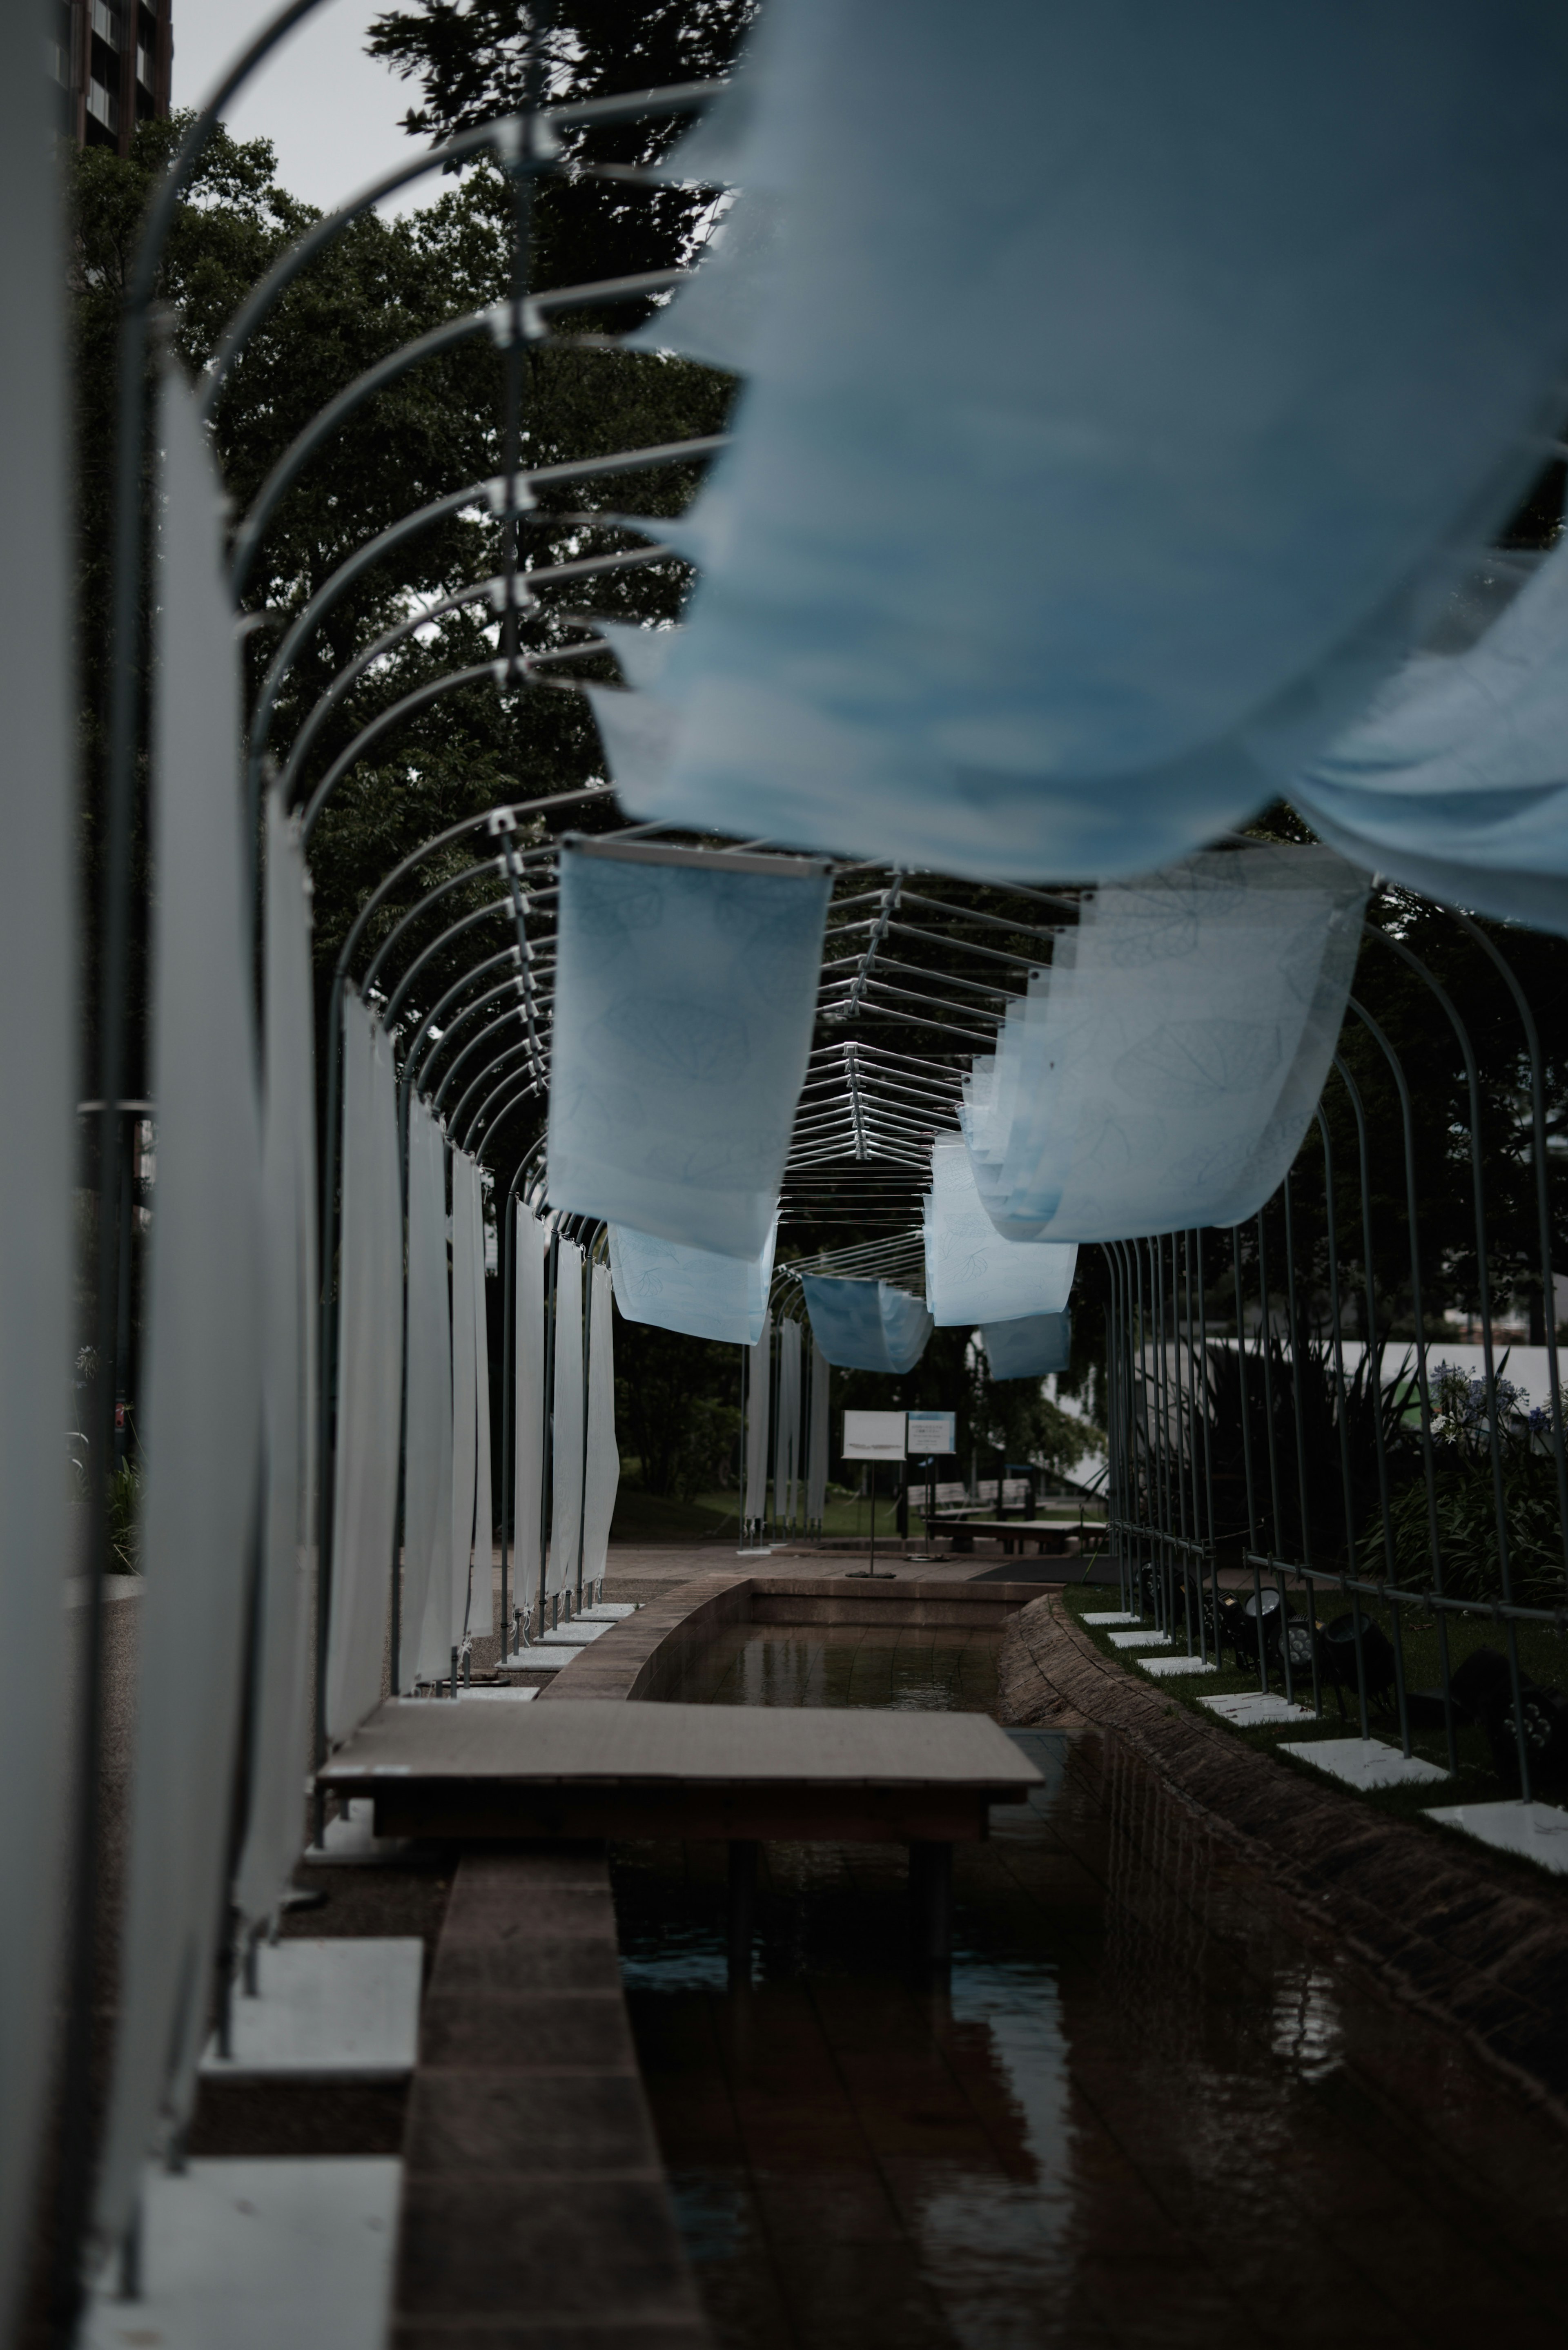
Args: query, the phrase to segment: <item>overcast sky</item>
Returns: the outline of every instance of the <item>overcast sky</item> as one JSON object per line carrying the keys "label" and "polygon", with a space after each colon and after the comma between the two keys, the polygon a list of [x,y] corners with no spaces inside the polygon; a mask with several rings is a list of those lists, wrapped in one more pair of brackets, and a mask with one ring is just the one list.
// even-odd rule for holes
{"label": "overcast sky", "polygon": [[[405,83],[363,53],[367,27],[389,0],[324,0],[313,16],[286,40],[228,113],[229,127],[238,138],[267,136],[276,148],[279,179],[294,194],[330,210],[353,190],[409,155],[412,143],[398,126],[400,117],[418,98],[417,85]],[[178,109],[200,104],[230,58],[276,10],[275,0],[173,0],[173,103]],[[391,211],[432,199],[427,182],[389,206]]]}

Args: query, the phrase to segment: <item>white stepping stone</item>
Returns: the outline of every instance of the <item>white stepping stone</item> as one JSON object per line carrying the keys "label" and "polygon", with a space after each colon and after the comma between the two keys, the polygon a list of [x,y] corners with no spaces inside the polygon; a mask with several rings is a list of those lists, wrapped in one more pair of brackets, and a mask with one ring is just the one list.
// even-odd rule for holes
{"label": "white stepping stone", "polygon": [[1568,1811],[1537,1802],[1525,1803],[1516,1799],[1488,1804],[1430,1809],[1424,1815],[1496,1848],[1524,1856],[1554,1873],[1568,1874]]}
{"label": "white stepping stone", "polygon": [[1151,1675],[1166,1678],[1187,1677],[1213,1674],[1219,1669],[1213,1661],[1204,1661],[1198,1654],[1168,1656],[1140,1656],[1136,1659],[1143,1669]]}
{"label": "white stepping stone", "polygon": [[1081,1620],[1086,1626],[1101,1627],[1115,1626],[1136,1625],[1139,1620],[1137,1616],[1127,1611],[1085,1613]]}
{"label": "white stepping stone", "polygon": [[250,1996],[236,1985],[231,2010],[231,2056],[220,2056],[215,2035],[202,2058],[201,2072],[211,2078],[406,2078],[416,2062],[423,1948],[419,1938],[290,1939],[256,1950],[257,1993]]}
{"label": "white stepping stone", "polygon": [[634,1615],[638,1610],[636,1604],[600,1602],[591,1607],[583,1610],[578,1620],[611,1622],[620,1621]]}
{"label": "white stepping stone", "polygon": [[389,2339],[401,2163],[385,2157],[210,2159],[192,2160],[178,2174],[149,2165],[142,2184],[141,2294],[131,2302],[116,2298],[114,2263],[89,2303],[78,2337],[79,2350],[381,2350]]}
{"label": "white stepping stone", "polygon": [[591,1620],[585,1617],[578,1617],[569,1622],[545,1632],[540,1638],[538,1646],[556,1646],[586,1647],[610,1629],[609,1622]]}
{"label": "white stepping stone", "polygon": [[1169,1637],[1150,1628],[1132,1631],[1112,1632],[1109,1636],[1111,1644],[1118,1649],[1168,1648],[1172,1644]]}
{"label": "white stepping stone", "polygon": [[1352,1786],[1367,1789],[1420,1782],[1440,1782],[1450,1775],[1444,1768],[1416,1756],[1405,1757],[1398,1750],[1380,1741],[1349,1738],[1282,1744],[1280,1751],[1293,1755]]}
{"label": "white stepping stone", "polygon": [[1200,1697],[1199,1702],[1233,1724],[1249,1727],[1271,1725],[1311,1718],[1309,1709],[1287,1700],[1275,1693],[1254,1692],[1236,1694],[1205,1694]]}

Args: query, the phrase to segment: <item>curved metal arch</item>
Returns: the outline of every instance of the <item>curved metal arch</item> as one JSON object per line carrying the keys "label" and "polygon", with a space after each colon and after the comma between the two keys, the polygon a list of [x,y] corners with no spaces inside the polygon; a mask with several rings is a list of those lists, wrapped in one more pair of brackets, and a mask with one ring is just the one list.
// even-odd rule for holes
{"label": "curved metal arch", "polygon": [[512,900],[509,893],[468,912],[448,926],[420,952],[400,981],[383,1015],[384,1024],[389,1032],[393,1031],[403,1004],[420,972],[433,956],[469,929],[499,914],[511,915]]}
{"label": "curved metal arch", "polygon": [[277,509],[312,457],[360,406],[426,360],[488,333],[504,351],[519,340],[539,342],[550,339],[533,321],[551,310],[611,305],[673,288],[691,274],[680,269],[649,272],[581,286],[552,289],[515,299],[504,297],[478,310],[443,321],[373,363],[318,410],[275,462],[242,521],[230,551],[230,595],[238,605],[265,533]]}
{"label": "curved metal arch", "polygon": [[496,589],[504,584],[498,574],[481,581],[472,583],[399,622],[356,654],[332,679],[296,732],[278,778],[286,806],[295,805],[297,774],[322,726],[358,683],[379,661],[422,628],[432,625],[472,602],[488,600],[494,604]]}
{"label": "curved metal arch", "polygon": [[[514,170],[525,163],[531,118],[515,114],[471,130],[380,176],[317,223],[275,263],[236,313],[208,369],[210,380],[202,403],[203,418],[209,421],[234,362],[255,330],[299,271],[358,217],[385,197],[421,177],[491,148]],[[540,110],[531,120],[545,140],[556,130],[635,118],[643,113],[701,111],[729,86],[726,79],[652,88],[625,97]],[[304,0],[304,5],[289,11],[289,21],[260,36],[260,47],[220,90],[207,111],[220,105],[293,21],[318,4],[318,0]],[[533,160],[536,166],[549,166],[558,158],[543,151]]]}
{"label": "curved metal arch", "polygon": [[[475,1051],[480,1050],[509,1024],[512,1014],[503,1010],[476,1032],[450,1062],[430,1098],[431,1109],[439,1116],[460,1070]],[[445,1043],[460,1024],[463,1024],[510,990],[500,986],[464,1010],[461,1023],[455,1023],[440,1042]],[[520,1051],[534,1055],[535,1040],[525,1035]],[[543,1080],[547,1066],[541,1053],[535,1065]],[[515,1017],[522,1022],[524,1015],[520,1001]],[[467,1098],[466,1093],[459,1098],[458,1108],[462,1109]]]}
{"label": "curved metal arch", "polygon": [[[430,1019],[421,1023],[417,1042],[423,1061],[418,1088],[429,1100],[433,1112],[439,1116],[454,1076],[473,1051],[483,1045],[486,1038],[510,1024],[514,1017],[527,1026],[520,962],[512,962],[512,975],[465,1005],[438,1037],[430,1038]],[[488,1009],[500,1003],[504,997],[513,1001],[479,1026],[452,1059],[438,1085],[432,1076],[431,1064]],[[415,1083],[414,1072],[406,1060],[403,1075],[410,1086]],[[535,1040],[525,1036],[525,1046],[531,1049]]]}
{"label": "curved metal arch", "polygon": [[[383,964],[409,928],[434,903],[490,870],[503,870],[501,858],[486,858],[438,884],[416,905],[407,911],[378,949],[364,975],[363,983],[367,993],[379,986]],[[461,916],[421,950],[397,984],[383,1017],[389,1030],[394,1027],[410,984],[433,951],[469,927],[499,912],[512,911],[510,892]]]}
{"label": "curved metal arch", "polygon": [[480,1157],[501,1131],[504,1121],[539,1089],[537,1079],[530,1077],[498,1109],[492,1112],[491,1102],[514,1081],[509,1076],[480,1107],[467,1130],[467,1138],[472,1144],[472,1155]]}
{"label": "curved metal arch", "polygon": [[[400,1082],[406,1087],[412,1085],[415,1065],[427,1039],[446,1013],[468,987],[505,966],[514,973],[520,972],[521,955],[515,942],[464,972],[421,1018],[404,1055]],[[437,1045],[450,1033],[443,1030]]]}
{"label": "curved metal arch", "polygon": [[[582,460],[506,477],[489,477],[447,494],[390,525],[344,559],[292,621],[262,682],[253,713],[249,739],[251,758],[257,762],[266,748],[278,694],[302,648],[348,589],[379,560],[424,529],[471,506],[487,505],[494,518],[507,520],[531,509],[514,500],[519,490],[679,463],[715,455],[728,444],[729,435],[712,435],[602,458]],[[660,560],[691,560],[673,546],[657,543],[600,557],[579,558],[565,565],[540,567],[525,575],[530,586]],[[586,514],[583,524],[609,527],[605,515]],[[569,516],[551,515],[552,523],[566,523]]]}
{"label": "curved metal arch", "polygon": [[[393,626],[343,666],[308,713],[294,739],[279,781],[287,805],[295,804],[297,775],[321,726],[374,666],[411,636],[472,603],[486,599],[497,613],[504,609],[505,576],[498,574],[465,586]],[[590,634],[581,643],[523,656],[522,665],[526,671],[612,650],[603,638]],[[591,629],[591,620],[564,615],[572,624]],[[520,613],[535,608],[531,598],[514,608]]]}
{"label": "curved metal arch", "polygon": [[302,845],[307,849],[316,826],[329,798],[352,769],[383,736],[445,694],[489,679],[500,691],[508,683],[506,661],[494,659],[426,681],[370,719],[333,763],[304,807],[301,830]]}

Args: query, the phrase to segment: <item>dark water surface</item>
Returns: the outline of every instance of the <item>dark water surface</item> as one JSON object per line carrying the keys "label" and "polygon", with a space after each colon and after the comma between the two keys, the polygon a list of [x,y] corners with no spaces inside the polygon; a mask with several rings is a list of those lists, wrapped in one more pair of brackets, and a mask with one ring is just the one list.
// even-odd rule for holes
{"label": "dark water surface", "polygon": [[[1562,2339],[1568,2322],[1568,2142],[1442,2033],[1395,2001],[1195,1821],[1130,1754],[1102,1734],[1015,1733],[1048,1777],[1030,1804],[993,1811],[991,1842],[958,1848],[951,1994],[919,1992],[905,1972],[905,1855],[892,1846],[765,1846],[755,1982],[745,1994],[724,1989],[722,1846],[628,1845],[613,1848],[624,1970],[642,2065],[690,2249],[722,2350],[1030,2350],[1030,2345],[1304,2344],[1510,2345]],[[994,1696],[995,1635],[742,1627],[708,1650],[680,1696],[723,1702],[899,1705],[984,1711]]]}

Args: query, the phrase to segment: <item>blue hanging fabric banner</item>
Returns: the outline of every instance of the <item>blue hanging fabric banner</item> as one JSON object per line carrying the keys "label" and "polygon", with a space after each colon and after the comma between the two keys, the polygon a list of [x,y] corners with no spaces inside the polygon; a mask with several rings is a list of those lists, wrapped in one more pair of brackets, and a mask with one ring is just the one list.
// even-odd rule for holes
{"label": "blue hanging fabric banner", "polygon": [[1290,786],[1290,797],[1324,837],[1354,859],[1430,897],[1568,935],[1568,541],[1542,558],[1499,554],[1455,598],[1432,642],[1390,681],[1369,712],[1334,741]]}
{"label": "blue hanging fabric banner", "polygon": [[991,1378],[994,1380],[1041,1377],[1067,1368],[1071,1353],[1071,1315],[1064,1311],[984,1324],[980,1332]]}
{"label": "blue hanging fabric banner", "polygon": [[759,1341],[767,1311],[777,1229],[776,1215],[761,1255],[750,1262],[660,1240],[619,1224],[609,1226],[610,1265],[616,1305],[625,1319],[722,1343],[751,1347]]}
{"label": "blue hanging fabric banner", "polygon": [[803,1275],[803,1284],[814,1339],[827,1365],[902,1376],[913,1368],[923,1354],[934,1326],[929,1313],[920,1300],[888,1283]]}
{"label": "blue hanging fabric banner", "polygon": [[947,0],[772,0],[735,89],[663,169],[741,186],[707,260],[640,339],[747,370],[733,442],[688,517],[706,564],[634,775],[608,757],[634,812],[961,874],[1095,879],[1147,871],[1189,852],[1279,793],[1421,641],[1433,610],[1529,484],[1560,421],[1568,328],[1568,21],[1548,0],[1390,0],[1373,16],[1349,0],[1255,10],[1224,0],[1179,10],[1148,0],[1101,10],[972,0],[963,44],[989,60],[983,135],[954,143],[954,18]]}
{"label": "blue hanging fabric banner", "polygon": [[936,1326],[954,1326],[1059,1315],[1070,1294],[1077,1255],[1076,1243],[1012,1241],[1001,1236],[981,1199],[968,1148],[962,1140],[936,1143],[931,1155],[932,1186],[923,1203],[927,1297]]}
{"label": "blue hanging fabric banner", "polygon": [[689,1247],[753,1262],[762,1255],[774,1219],[811,1042],[830,879],[821,862],[576,839],[562,851],[547,1154],[549,1203]]}
{"label": "blue hanging fabric banner", "polygon": [[1002,1025],[994,1061],[972,1081],[963,1118],[981,1202],[999,1231],[1015,1240],[1106,1241],[1244,1221],[1273,1193],[1300,1146],[1335,1050],[1361,937],[1366,879],[1329,848],[1265,846],[1202,856],[1143,883],[1101,889]]}

